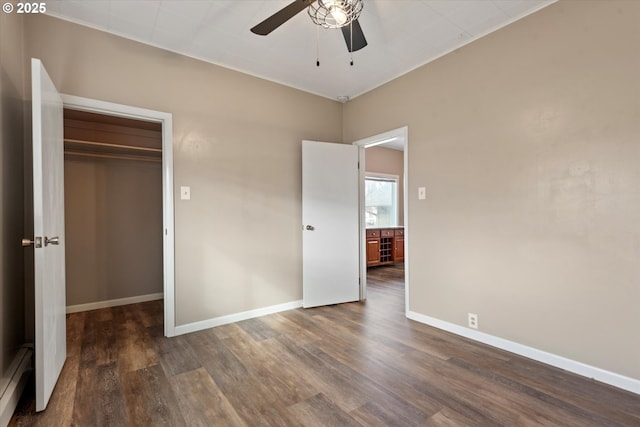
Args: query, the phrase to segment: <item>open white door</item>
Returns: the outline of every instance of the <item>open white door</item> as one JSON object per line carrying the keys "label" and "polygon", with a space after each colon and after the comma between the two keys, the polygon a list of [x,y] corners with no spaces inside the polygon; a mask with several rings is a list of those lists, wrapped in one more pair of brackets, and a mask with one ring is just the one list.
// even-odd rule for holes
{"label": "open white door", "polygon": [[359,214],[358,147],[353,145],[308,141],[302,141],[302,201],[303,233],[303,308],[355,301],[359,300]]}
{"label": "open white door", "polygon": [[35,367],[36,389],[36,410],[41,411],[45,409],[66,359],[65,274],[64,193],[63,104],[60,96],[39,59],[32,59],[32,104],[34,224],[34,253],[35,299]]}

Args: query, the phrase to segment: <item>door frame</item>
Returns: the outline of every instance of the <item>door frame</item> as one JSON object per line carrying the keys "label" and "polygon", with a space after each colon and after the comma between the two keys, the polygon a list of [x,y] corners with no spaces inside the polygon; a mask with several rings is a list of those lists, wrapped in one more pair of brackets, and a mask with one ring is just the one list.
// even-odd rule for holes
{"label": "door frame", "polygon": [[361,279],[360,290],[360,300],[366,300],[367,277],[366,244],[365,201],[365,190],[364,192],[366,170],[365,153],[365,148],[377,145],[384,145],[385,141],[398,138],[404,140],[403,163],[403,203],[404,211],[403,215],[405,244],[404,261],[405,276],[404,280],[405,284],[405,316],[409,311],[409,256],[409,218],[408,193],[409,181],[408,177],[409,161],[409,149],[408,126],[405,126],[355,141],[352,144],[359,146],[359,184],[360,188],[359,195],[360,217],[360,245],[361,249],[360,258],[360,275]]}
{"label": "door frame", "polygon": [[61,94],[64,108],[77,110],[107,115],[161,123],[162,127],[162,177],[163,211],[163,282],[164,304],[164,335],[168,337],[175,336],[175,259],[174,216],[173,152],[172,131],[172,114],[158,111],[69,95]]}

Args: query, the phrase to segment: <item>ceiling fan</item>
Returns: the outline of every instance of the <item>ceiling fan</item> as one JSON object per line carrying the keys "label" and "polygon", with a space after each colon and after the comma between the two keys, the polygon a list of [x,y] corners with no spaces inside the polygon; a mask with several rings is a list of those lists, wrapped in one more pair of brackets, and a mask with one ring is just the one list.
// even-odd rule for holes
{"label": "ceiling fan", "polygon": [[340,28],[343,34],[349,52],[357,51],[368,45],[361,27],[358,21],[359,14],[362,9],[362,0],[296,0],[252,28],[250,31],[256,34],[265,36],[270,33],[306,8],[313,22],[320,26],[327,28]]}

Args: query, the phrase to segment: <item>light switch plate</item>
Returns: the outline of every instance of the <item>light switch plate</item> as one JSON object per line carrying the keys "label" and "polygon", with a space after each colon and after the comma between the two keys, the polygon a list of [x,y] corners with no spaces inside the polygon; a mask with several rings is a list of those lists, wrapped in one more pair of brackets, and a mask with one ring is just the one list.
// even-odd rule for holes
{"label": "light switch plate", "polygon": [[425,200],[426,198],[426,188],[424,187],[419,187],[418,190],[418,199],[421,200]]}
{"label": "light switch plate", "polygon": [[181,200],[190,200],[190,187],[188,186],[181,186],[180,189],[180,196]]}

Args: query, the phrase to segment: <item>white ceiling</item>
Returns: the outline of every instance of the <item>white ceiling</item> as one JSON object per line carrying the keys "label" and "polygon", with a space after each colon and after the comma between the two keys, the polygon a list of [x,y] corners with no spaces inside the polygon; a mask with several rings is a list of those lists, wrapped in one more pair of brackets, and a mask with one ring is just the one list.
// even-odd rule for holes
{"label": "white ceiling", "polygon": [[[349,66],[350,56],[340,30],[320,29],[319,34],[305,10],[267,36],[257,36],[249,29],[294,0],[73,0],[47,0],[48,14],[247,73],[333,99],[343,95],[353,98],[552,3],[557,0],[364,0],[364,7],[359,20],[369,45],[353,54],[354,66]],[[320,67],[316,66],[316,45],[319,45]]]}

